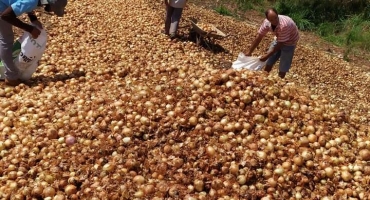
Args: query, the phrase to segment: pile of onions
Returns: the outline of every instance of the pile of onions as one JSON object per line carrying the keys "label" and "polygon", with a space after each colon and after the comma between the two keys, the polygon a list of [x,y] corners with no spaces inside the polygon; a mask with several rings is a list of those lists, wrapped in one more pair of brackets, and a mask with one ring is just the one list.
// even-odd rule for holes
{"label": "pile of onions", "polygon": [[163,2],[158,0],[150,4],[131,0],[119,1],[108,0],[105,4],[95,1],[69,1],[66,18],[40,16],[41,21],[49,19],[45,24],[50,36],[47,50],[30,86],[22,84],[14,88],[0,88],[0,199],[6,199],[136,199],[316,199],[347,198],[369,199],[368,186],[370,182],[370,129],[368,125],[359,123],[354,116],[331,104],[322,96],[312,95],[308,89],[303,89],[262,72],[236,71],[218,68],[217,56],[199,48],[192,42],[171,43],[165,35],[160,34],[163,10],[157,10]]}

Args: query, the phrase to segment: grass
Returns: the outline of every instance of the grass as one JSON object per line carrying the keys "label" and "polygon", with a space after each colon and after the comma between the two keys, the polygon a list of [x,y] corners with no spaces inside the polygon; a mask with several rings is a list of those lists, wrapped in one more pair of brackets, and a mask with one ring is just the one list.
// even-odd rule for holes
{"label": "grass", "polygon": [[366,20],[365,21],[361,15],[355,15],[347,19],[335,23],[331,22],[322,23],[318,26],[316,30],[317,34],[324,38],[326,40],[339,46],[342,46],[346,48],[344,55],[344,59],[348,60],[348,55],[357,51],[352,51],[357,48],[367,51],[370,51],[370,22]]}
{"label": "grass", "polygon": [[221,15],[228,16],[233,16],[233,13],[223,5],[221,3],[221,5],[215,8],[214,10]]}
{"label": "grass", "polygon": [[344,27],[350,27],[346,30],[344,30],[344,33],[348,33],[346,35],[346,45],[351,45],[358,46],[366,50],[370,51],[370,21],[367,21],[363,20],[362,16],[356,15],[350,18],[344,22]]}
{"label": "grass", "polygon": [[294,13],[293,12],[290,16],[295,22],[297,26],[300,30],[312,30],[314,27],[314,23],[313,23],[309,20],[306,18],[307,12],[303,11],[302,12]]}
{"label": "grass", "polygon": [[259,10],[260,7],[265,4],[266,1],[264,0],[236,0],[237,4],[238,4],[238,8],[242,10],[248,10],[252,9]]}

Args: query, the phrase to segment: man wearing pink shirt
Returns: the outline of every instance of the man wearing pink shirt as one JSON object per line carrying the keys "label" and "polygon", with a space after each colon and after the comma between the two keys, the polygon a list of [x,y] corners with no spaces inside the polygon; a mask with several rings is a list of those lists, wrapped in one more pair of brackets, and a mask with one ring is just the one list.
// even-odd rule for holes
{"label": "man wearing pink shirt", "polygon": [[261,61],[266,61],[265,71],[270,72],[273,66],[280,57],[279,73],[279,77],[284,78],[286,74],[289,70],[291,66],[294,53],[297,43],[299,39],[299,32],[297,27],[294,21],[290,17],[278,14],[275,8],[271,8],[265,11],[266,18],[259,29],[258,35],[253,42],[249,50],[245,55],[250,57],[254,50],[259,44],[264,36],[269,32],[271,32],[276,35],[276,40],[273,41],[267,54],[260,58]]}

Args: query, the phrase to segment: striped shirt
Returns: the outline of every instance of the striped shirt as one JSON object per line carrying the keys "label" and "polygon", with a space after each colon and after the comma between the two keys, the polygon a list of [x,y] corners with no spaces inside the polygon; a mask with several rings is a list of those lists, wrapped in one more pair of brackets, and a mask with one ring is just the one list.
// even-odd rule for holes
{"label": "striped shirt", "polygon": [[265,19],[260,28],[258,32],[260,34],[264,36],[269,32],[273,32],[276,36],[277,38],[277,42],[280,42],[287,46],[292,46],[296,45],[299,39],[299,32],[297,27],[295,23],[290,17],[282,15],[278,15],[279,20],[279,24],[276,27],[274,31],[272,30],[271,23],[266,19]]}

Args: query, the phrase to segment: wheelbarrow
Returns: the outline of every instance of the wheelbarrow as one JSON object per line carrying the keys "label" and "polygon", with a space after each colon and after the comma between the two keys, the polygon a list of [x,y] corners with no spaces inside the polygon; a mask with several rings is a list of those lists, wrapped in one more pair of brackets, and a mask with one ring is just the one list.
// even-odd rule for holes
{"label": "wheelbarrow", "polygon": [[213,51],[214,51],[213,45],[214,46],[216,40],[221,40],[229,36],[223,32],[216,27],[212,24],[207,24],[197,23],[197,20],[193,19],[190,19],[191,27],[192,32],[194,32],[196,37],[196,44],[199,45],[203,40],[207,47]]}
{"label": "wheelbarrow", "polygon": [[[243,35],[247,35],[249,33],[228,34],[225,33],[216,27],[212,24],[203,23],[199,23],[197,19],[193,18],[191,18],[187,21],[190,21],[191,32],[195,33],[196,39],[196,44],[199,46],[202,41],[205,43],[209,50],[210,49],[214,54],[215,52],[215,45],[214,45],[216,40],[231,39],[232,41],[231,53],[227,54],[230,56],[229,60],[233,60],[233,55],[236,42],[236,37]],[[229,68],[231,67],[232,63],[225,58],[225,59],[221,60],[220,62],[222,67]],[[206,29],[205,30],[204,25],[206,25]]]}

